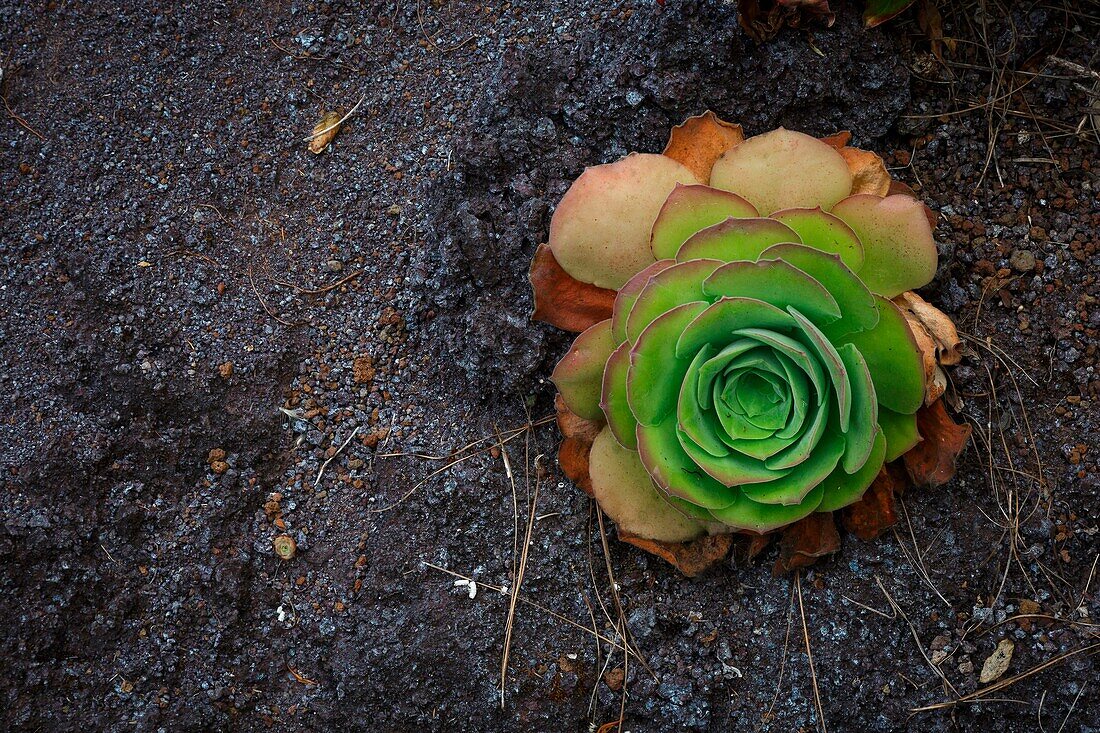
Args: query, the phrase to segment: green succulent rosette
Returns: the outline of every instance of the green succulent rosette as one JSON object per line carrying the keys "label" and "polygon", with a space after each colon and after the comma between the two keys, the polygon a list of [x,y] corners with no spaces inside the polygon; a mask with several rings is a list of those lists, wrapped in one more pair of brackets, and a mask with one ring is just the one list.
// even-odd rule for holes
{"label": "green succulent rosette", "polygon": [[[587,459],[591,492],[607,515],[628,533],[663,542],[684,542],[709,533],[775,530],[817,512],[831,512],[859,500],[885,464],[912,448],[918,439],[915,415],[926,399],[927,366],[905,315],[890,299],[929,282],[937,269],[937,254],[924,206],[910,195],[888,195],[889,179],[879,157],[782,128],[743,140],[739,129],[710,115],[691,119],[675,132],[664,155],[634,154],[614,163],[588,168],[564,195],[552,218],[548,248],[539,255],[553,260],[573,286],[562,291],[562,309],[589,308],[572,326],[587,325],[551,375],[567,409],[599,427]],[[532,272],[537,300],[547,300]],[[586,325],[592,313],[610,316]],[[590,306],[602,297],[608,310]]]}

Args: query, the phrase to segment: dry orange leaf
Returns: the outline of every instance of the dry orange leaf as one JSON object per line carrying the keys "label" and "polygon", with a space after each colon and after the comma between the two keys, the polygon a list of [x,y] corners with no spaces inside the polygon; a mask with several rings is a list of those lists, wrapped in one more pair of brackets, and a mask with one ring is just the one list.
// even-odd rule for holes
{"label": "dry orange leaf", "polygon": [[832,513],[813,513],[803,519],[783,529],[779,545],[780,553],[772,572],[777,575],[812,565],[822,556],[836,552],[840,549],[840,540]]}
{"label": "dry orange leaf", "polygon": [[611,317],[616,292],[577,280],[567,273],[557,261],[549,245],[541,244],[537,250],[528,276],[534,293],[535,310],[532,317],[567,331],[579,333],[598,322]]}
{"label": "dry orange leaf", "polygon": [[891,178],[881,157],[875,153],[851,147],[842,147],[839,151],[847,164],[853,178],[851,194],[871,194],[876,196],[885,197],[890,189]]}
{"label": "dry orange leaf", "polygon": [[952,365],[960,363],[962,343],[954,324],[948,316],[927,302],[913,291],[908,291],[896,297],[894,301],[903,311],[910,322],[914,318],[920,322],[935,343],[937,362],[942,365]]}
{"label": "dry orange leaf", "polygon": [[832,135],[820,138],[821,141],[826,143],[838,150],[846,146],[851,139],[852,136],[850,131],[842,130]]}
{"label": "dry orange leaf", "polygon": [[966,445],[972,431],[969,425],[956,423],[947,413],[942,399],[924,407],[917,411],[917,426],[922,439],[915,447],[903,455],[902,459],[911,479],[915,485],[933,487],[942,485],[952,478],[955,472],[957,457]]}
{"label": "dry orange leaf", "polygon": [[338,124],[342,117],[340,111],[330,111],[323,114],[321,118],[316,124],[313,129],[313,136],[309,143],[309,150],[316,154],[320,154],[332,141],[340,130],[342,125]]}
{"label": "dry orange leaf", "polygon": [[841,522],[846,530],[863,540],[868,541],[876,538],[897,522],[896,496],[906,488],[908,480],[904,473],[895,463],[885,465],[861,500],[839,511]]}
{"label": "dry orange leaf", "polygon": [[555,405],[557,413],[557,423],[564,438],[559,449],[559,463],[564,474],[586,493],[592,496],[591,480],[589,472],[589,457],[594,439],[603,427],[602,423],[580,417],[566,407],[561,395],[557,394],[555,398]]}
{"label": "dry orange leaf", "polygon": [[705,536],[699,539],[684,543],[667,543],[640,537],[620,530],[619,538],[624,541],[661,558],[668,562],[688,577],[694,577],[722,561],[730,550],[733,540],[733,534],[722,534]]}
{"label": "dry orange leaf", "polygon": [[663,154],[679,162],[693,172],[700,181],[709,182],[712,167],[717,159],[727,150],[741,143],[745,139],[741,126],[723,121],[709,110],[703,114],[689,118],[679,125],[673,128]]}

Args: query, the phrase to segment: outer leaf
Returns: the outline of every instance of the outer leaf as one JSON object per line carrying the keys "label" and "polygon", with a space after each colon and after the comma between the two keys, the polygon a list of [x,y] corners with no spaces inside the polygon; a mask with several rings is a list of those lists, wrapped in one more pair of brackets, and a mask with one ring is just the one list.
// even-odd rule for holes
{"label": "outer leaf", "polygon": [[535,307],[532,317],[567,331],[580,332],[600,321],[610,317],[616,292],[576,280],[561,268],[548,245],[542,244],[537,248],[529,274],[529,279],[533,291]]}
{"label": "outer leaf", "polygon": [[880,405],[900,413],[913,414],[924,402],[925,380],[922,359],[916,343],[903,314],[892,302],[877,295],[875,299],[879,314],[879,321],[873,329],[848,335],[843,342],[855,344],[866,361]]}
{"label": "outer leaf", "polygon": [[675,543],[661,542],[636,536],[620,529],[618,535],[621,540],[659,557],[672,565],[687,577],[694,577],[721,562],[728,554],[733,542],[733,534],[729,532],[716,535],[708,535],[687,543]]}
{"label": "outer leaf", "polygon": [[822,285],[804,272],[782,261],[769,260],[755,263],[742,261],[728,263],[718,268],[703,284],[703,291],[710,297],[740,297],[760,300],[782,309],[794,306],[816,322],[827,323],[839,319],[841,312],[836,300]]}
{"label": "outer leaf", "polygon": [[906,469],[914,484],[921,486],[939,486],[951,479],[955,472],[956,460],[968,441],[972,431],[970,424],[956,424],[947,413],[942,399],[922,409],[917,414],[918,429],[924,440],[903,456]]}
{"label": "outer leaf", "polygon": [[677,358],[675,350],[676,340],[687,324],[709,306],[706,302],[693,302],[678,306],[661,315],[645,328],[632,348],[627,383],[628,402],[636,419],[643,425],[656,425],[675,410],[680,387],[691,359]]}
{"label": "outer leaf", "polygon": [[782,223],[769,218],[730,218],[694,233],[677,251],[676,258],[678,262],[702,258],[709,258],[727,262],[742,260],[755,261],[766,248],[782,242],[800,243],[799,235]]}
{"label": "outer leaf", "polygon": [[925,216],[923,205],[911,197],[898,194],[882,198],[867,194],[856,194],[845,199],[834,206],[831,213],[846,222],[860,238],[864,251],[864,263],[857,273],[871,291],[891,298],[904,291],[920,287],[930,282],[936,272],[938,256],[931,229]]}
{"label": "outer leaf", "polygon": [[741,126],[723,121],[709,110],[703,114],[689,118],[672,130],[663,154],[681,163],[694,173],[699,180],[705,182],[709,179],[711,169],[715,160],[725,151],[741,143],[744,139]]}
{"label": "outer leaf", "polygon": [[603,375],[600,407],[615,438],[626,448],[636,450],[637,445],[635,431],[637,423],[629,407],[627,392],[627,381],[629,369],[629,357],[631,344],[624,341],[608,358]]}
{"label": "outer leaf", "polygon": [[767,532],[797,521],[815,511],[823,496],[823,488],[819,485],[809,492],[800,504],[788,506],[777,504],[765,504],[753,501],[739,491],[736,501],[725,508],[710,510],[717,520],[732,527],[744,530],[758,532]]}
{"label": "outer leaf", "polygon": [[563,473],[588,495],[592,494],[589,466],[589,456],[592,443],[603,427],[601,422],[585,419],[570,411],[559,394],[554,397],[557,423],[563,437],[558,456]]}
{"label": "outer leaf", "polygon": [[854,231],[843,221],[819,208],[794,208],[781,210],[773,213],[770,217],[781,222],[796,232],[805,246],[824,252],[839,255],[844,264],[853,271],[858,270],[864,259],[862,244]]}
{"label": "outer leaf", "polygon": [[581,417],[592,420],[604,419],[600,405],[600,398],[604,368],[615,346],[611,333],[611,323],[609,319],[592,326],[579,335],[567,353],[556,365],[551,378],[569,409]]}
{"label": "outer leaf", "polygon": [[868,0],[863,17],[866,28],[873,28],[889,20],[902,12],[913,4],[914,0]]}
{"label": "outer leaf", "polygon": [[732,217],[743,218],[760,216],[755,207],[743,198],[730,192],[701,185],[677,185],[664,203],[654,223],[651,235],[651,248],[655,258],[673,258],[682,244],[696,232]]}
{"label": "outer leaf", "polygon": [[561,267],[576,279],[609,289],[618,289],[633,275],[655,261],[648,241],[653,224],[662,205],[677,183],[697,183],[698,179],[683,165],[664,155],[632,154],[614,163],[587,168],[569,189],[559,204],[551,220],[549,243]]}
{"label": "outer leaf", "polygon": [[748,200],[765,216],[781,209],[818,206],[828,209],[850,193],[852,180],[848,167],[843,158],[833,147],[805,134],[780,128],[752,138],[729,150],[715,162],[711,175],[711,186],[735,192]]}
{"label": "outer leaf", "polygon": [[627,339],[626,328],[627,320],[631,310],[640,293],[648,283],[651,277],[676,264],[673,259],[662,259],[652,264],[634,275],[619,290],[615,297],[614,302],[612,320],[612,332],[617,344]]}
{"label": "outer leaf", "polygon": [[839,466],[826,478],[821,482],[824,492],[823,498],[818,508],[820,512],[831,512],[858,501],[864,494],[881,470],[884,464],[886,447],[886,441],[880,430],[875,435],[872,449],[865,463],[855,473],[849,473]]}
{"label": "outer leaf", "polygon": [[844,147],[838,150],[848,165],[853,178],[851,193],[856,194],[863,193],[883,197],[889,193],[891,178],[881,157],[874,153],[851,147]]}
{"label": "outer leaf", "polygon": [[701,536],[705,531],[702,524],[685,516],[670,505],[654,487],[651,479],[636,452],[622,447],[608,429],[604,429],[593,442],[589,460],[593,494],[602,510],[623,530],[639,536],[666,542],[684,542]]}

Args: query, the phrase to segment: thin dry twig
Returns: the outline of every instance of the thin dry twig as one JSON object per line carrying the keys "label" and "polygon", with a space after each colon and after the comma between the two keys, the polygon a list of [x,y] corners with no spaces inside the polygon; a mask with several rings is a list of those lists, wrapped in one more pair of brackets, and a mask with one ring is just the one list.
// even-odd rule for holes
{"label": "thin dry twig", "polygon": [[331,284],[317,289],[307,289],[291,282],[270,277],[271,281],[279,285],[292,288],[298,293],[302,295],[318,295],[326,293],[362,275],[364,270],[360,269],[355,271]]}
{"label": "thin dry twig", "polygon": [[348,437],[332,456],[325,460],[321,467],[315,480],[314,487],[318,486],[327,467],[346,447],[362,427],[357,425]]}
{"label": "thin dry twig", "polygon": [[257,299],[266,313],[279,323],[288,327],[296,327],[304,324],[304,322],[291,323],[281,318],[272,311],[260,294],[255,284],[251,267],[249,267],[247,273],[248,278],[252,289]]}
{"label": "thin dry twig", "polygon": [[533,495],[528,510],[528,519],[525,537],[517,573],[513,580],[505,630],[505,636],[503,645],[500,678],[500,703],[503,710],[505,703],[505,693],[507,670],[511,644],[516,606],[519,598],[520,589],[525,572],[527,563],[540,487],[540,481],[537,475]]}
{"label": "thin dry twig", "polygon": [[802,622],[805,646],[811,677],[818,727],[822,733],[827,733],[825,720],[811,648],[807,622],[804,609],[801,586],[801,573],[796,571],[796,586],[799,609]]}
{"label": "thin dry twig", "polygon": [[342,117],[336,122],[320,130],[314,132],[301,140],[304,142],[309,142],[333,130],[338,128],[348,119],[353,115],[365,100],[367,95],[365,93],[356,104]]}

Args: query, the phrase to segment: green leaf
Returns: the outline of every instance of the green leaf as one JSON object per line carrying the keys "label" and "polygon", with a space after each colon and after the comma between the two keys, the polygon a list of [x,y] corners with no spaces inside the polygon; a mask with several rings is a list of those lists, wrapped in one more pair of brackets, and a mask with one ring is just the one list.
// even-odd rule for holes
{"label": "green leaf", "polygon": [[844,432],[848,431],[851,412],[852,396],[843,361],[834,346],[815,325],[792,306],[787,309],[800,325],[806,337],[806,343],[814,349],[819,360],[826,368],[837,402],[840,431]]}
{"label": "green leaf", "polygon": [[899,413],[880,405],[878,422],[884,434],[886,443],[886,462],[895,460],[917,445],[921,438],[917,429],[916,415]]}
{"label": "green leaf", "polygon": [[779,259],[799,269],[821,284],[836,301],[841,313],[841,318],[828,323],[817,324],[831,341],[849,332],[872,329],[879,319],[872,294],[860,280],[836,256],[814,250],[800,245],[780,244],[769,248],[761,255],[761,259]]}
{"label": "green leaf", "polygon": [[629,369],[629,358],[631,343],[623,341],[611,354],[607,361],[603,375],[600,405],[612,433],[622,446],[634,450],[637,444],[635,431],[637,422],[630,409],[627,394],[627,381]]}
{"label": "green leaf", "polygon": [[853,473],[849,473],[839,466],[819,485],[825,492],[817,510],[823,512],[836,510],[853,503],[862,497],[882,469],[886,448],[886,441],[881,431],[876,431],[871,452],[867,460],[859,470]]}
{"label": "green leaf", "polygon": [[622,447],[606,427],[594,439],[589,457],[589,470],[593,494],[602,510],[615,522],[619,529],[639,536],[666,542],[686,542],[704,534],[704,526],[673,507],[658,491],[636,452]]}
{"label": "green leaf", "polygon": [[712,298],[725,297],[740,297],[760,300],[785,310],[791,305],[817,322],[827,323],[839,319],[841,312],[836,300],[822,285],[806,273],[787,263],[777,260],[769,260],[758,262],[733,262],[722,265],[703,283],[703,291]]}
{"label": "green leaf", "polygon": [[787,329],[795,326],[794,320],[788,313],[758,299],[722,297],[704,311],[686,327],[677,342],[676,351],[679,356],[687,356],[695,353],[706,344],[721,348],[729,342],[732,332],[740,328]]}
{"label": "green leaf", "polygon": [[770,218],[730,218],[699,231],[686,240],[676,254],[677,261],[682,262],[694,259],[707,258],[728,262],[743,260],[755,261],[766,248],[779,243],[800,243],[799,236],[791,228]]}
{"label": "green leaf", "polygon": [[732,193],[702,185],[677,185],[664,203],[653,225],[651,237],[651,250],[657,259],[674,257],[682,244],[698,231],[732,217],[759,217],[755,207],[743,198]]}
{"label": "green leaf", "polygon": [[844,452],[844,441],[840,433],[827,429],[806,460],[796,466],[781,478],[765,483],[761,483],[742,487],[745,496],[756,502],[767,504],[780,504],[786,506],[799,505],[808,494],[816,488],[820,482],[834,470]]}
{"label": "green leaf", "polygon": [[701,406],[697,396],[700,366],[714,355],[716,349],[708,344],[698,351],[687,371],[680,391],[677,408],[678,424],[681,430],[703,449],[712,455],[721,456],[729,453],[729,449],[720,439],[714,422]]}
{"label": "green leaf", "polygon": [[[675,307],[689,302],[709,300],[703,290],[702,284],[722,263],[716,260],[707,260],[701,259],[674,265],[652,276],[639,294],[632,307],[626,323],[626,333],[628,341],[635,342],[643,330],[659,316]],[[674,342],[679,336],[678,332],[673,338]]]}
{"label": "green leaf", "polygon": [[848,473],[854,473],[865,464],[873,450],[878,431],[878,404],[872,381],[865,362],[859,351],[851,344],[843,344],[837,350],[843,361],[852,395],[852,418],[845,434],[846,447],[842,463],[843,469]]}
{"label": "green leaf", "polygon": [[771,470],[763,462],[733,451],[720,457],[709,454],[679,430],[678,435],[682,448],[695,465],[715,480],[728,487],[734,487],[769,481],[783,476],[787,472]]}
{"label": "green leaf", "polygon": [[638,423],[651,426],[660,422],[676,408],[680,387],[691,360],[677,357],[675,351],[676,339],[690,321],[709,306],[707,302],[693,302],[680,305],[662,314],[650,323],[640,335],[631,350],[627,385],[628,403]]}
{"label": "green leaf", "polygon": [[863,247],[856,233],[839,218],[817,207],[785,209],[772,214],[771,218],[783,223],[798,234],[801,242],[808,247],[825,253],[839,255],[845,266],[853,270],[858,270],[864,261]]}
{"label": "green leaf", "polygon": [[914,0],[868,0],[863,17],[866,28],[873,28],[895,17],[913,4]]}
{"label": "green leaf", "polygon": [[613,307],[612,324],[612,332],[617,344],[627,340],[626,324],[631,310],[640,293],[648,283],[651,277],[676,264],[673,259],[664,259],[656,262],[637,273],[620,289],[616,295]]}
{"label": "green leaf", "polygon": [[896,412],[910,414],[915,413],[923,403],[925,391],[925,380],[922,360],[916,342],[902,313],[892,302],[880,296],[876,296],[875,300],[879,313],[879,321],[873,329],[847,335],[843,340],[856,346],[865,359],[880,404]]}
{"label": "green leaf", "polygon": [[557,363],[551,377],[568,408],[581,417],[591,420],[601,420],[604,416],[599,404],[604,368],[615,345],[611,333],[611,323],[608,319],[593,325],[578,336],[567,354]]}
{"label": "green leaf", "polygon": [[777,504],[765,504],[753,501],[742,492],[737,492],[736,501],[724,508],[712,509],[711,513],[718,521],[737,529],[764,533],[795,522],[814,512],[820,503],[823,495],[823,487],[819,485],[808,493],[800,504],[788,506]]}
{"label": "green leaf", "polygon": [[685,452],[678,436],[676,415],[669,414],[658,424],[651,426],[639,424],[637,430],[638,451],[642,463],[660,488],[693,504],[709,509],[717,509],[727,506],[735,500],[734,492],[705,473]]}

